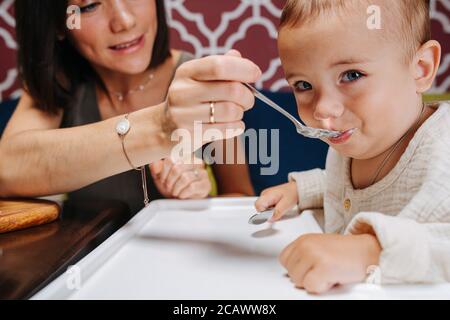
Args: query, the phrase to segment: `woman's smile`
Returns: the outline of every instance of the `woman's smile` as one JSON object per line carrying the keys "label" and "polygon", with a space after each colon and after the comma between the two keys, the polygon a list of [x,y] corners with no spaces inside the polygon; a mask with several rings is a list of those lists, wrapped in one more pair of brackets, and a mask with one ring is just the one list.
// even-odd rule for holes
{"label": "woman's smile", "polygon": [[122,42],[116,45],[110,46],[109,49],[118,54],[128,54],[133,53],[143,48],[145,44],[145,39],[144,35],[142,35],[132,40],[124,42]]}

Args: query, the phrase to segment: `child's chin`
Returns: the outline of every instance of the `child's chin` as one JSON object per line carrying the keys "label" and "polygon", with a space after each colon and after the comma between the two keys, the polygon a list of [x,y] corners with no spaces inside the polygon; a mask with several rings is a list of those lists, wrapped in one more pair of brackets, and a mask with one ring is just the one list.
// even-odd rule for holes
{"label": "child's chin", "polygon": [[362,158],[362,156],[360,152],[358,152],[354,146],[346,145],[337,145],[329,144],[331,148],[332,148],[341,155],[345,157],[356,159],[358,159]]}

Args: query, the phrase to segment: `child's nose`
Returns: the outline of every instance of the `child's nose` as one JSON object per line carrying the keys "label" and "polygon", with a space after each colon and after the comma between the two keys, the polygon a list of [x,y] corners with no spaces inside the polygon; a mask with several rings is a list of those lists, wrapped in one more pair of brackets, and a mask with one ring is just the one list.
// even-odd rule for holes
{"label": "child's nose", "polygon": [[321,97],[317,102],[315,106],[313,115],[316,120],[321,121],[327,120],[335,118],[339,118],[343,114],[344,110],[343,106],[338,99],[331,97]]}

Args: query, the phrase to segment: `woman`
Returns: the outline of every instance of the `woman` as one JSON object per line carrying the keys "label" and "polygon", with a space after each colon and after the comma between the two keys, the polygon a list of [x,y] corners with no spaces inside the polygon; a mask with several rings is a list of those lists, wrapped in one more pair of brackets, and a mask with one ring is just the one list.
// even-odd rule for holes
{"label": "woman", "polygon": [[[204,164],[175,164],[168,158],[175,143],[170,137],[174,129],[185,129],[194,134],[194,121],[203,121],[203,129],[218,129],[225,133],[226,129],[243,129],[242,113],[252,107],[255,98],[240,82],[255,82],[261,74],[259,68],[233,50],[226,55],[193,60],[186,54],[170,49],[163,1],[147,0],[58,0],[16,0],[15,7],[19,48],[19,69],[26,89],[0,143],[0,196],[41,196],[69,192],[69,197],[75,199],[119,199],[127,202],[134,213],[142,207],[141,174],[134,169],[153,163],[146,179],[151,199],[166,198],[196,199],[206,197],[212,188]],[[213,169],[218,183],[219,194],[253,195],[246,165],[214,165]],[[81,29],[66,29],[66,12],[69,5],[79,6],[81,13]],[[235,137],[237,133],[228,133],[227,138]],[[126,124],[123,133],[117,128]]]}

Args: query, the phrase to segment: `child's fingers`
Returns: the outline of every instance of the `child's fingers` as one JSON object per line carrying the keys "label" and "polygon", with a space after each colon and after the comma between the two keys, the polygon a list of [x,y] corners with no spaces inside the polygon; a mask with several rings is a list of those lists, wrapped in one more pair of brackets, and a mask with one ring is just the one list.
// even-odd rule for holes
{"label": "child's fingers", "polygon": [[312,261],[308,259],[304,259],[298,258],[297,256],[293,259],[292,257],[286,267],[288,274],[295,286],[302,289],[305,288],[304,283],[304,279],[308,272],[309,271],[310,271],[313,266]]}
{"label": "child's fingers", "polygon": [[295,252],[296,241],[295,241],[291,243],[286,247],[284,248],[279,256],[279,260],[283,267],[287,269],[289,272],[288,268],[288,264],[290,260],[291,255]]}
{"label": "child's fingers", "polygon": [[278,201],[278,202],[275,207],[274,213],[272,217],[269,221],[270,222],[275,222],[281,219],[288,210],[292,209],[293,206],[292,206],[291,202],[288,197],[284,196]]}
{"label": "child's fingers", "polygon": [[255,207],[258,212],[261,212],[275,206],[280,200],[282,196],[282,194],[278,192],[274,191],[264,191],[261,195],[256,201],[255,203]]}
{"label": "child's fingers", "polygon": [[303,286],[308,293],[317,294],[321,294],[326,292],[330,290],[334,285],[334,283],[330,282],[325,275],[323,271],[316,267],[313,267],[304,277],[303,282]]}

